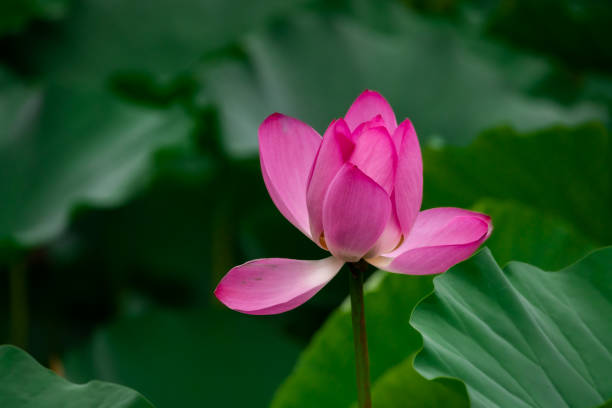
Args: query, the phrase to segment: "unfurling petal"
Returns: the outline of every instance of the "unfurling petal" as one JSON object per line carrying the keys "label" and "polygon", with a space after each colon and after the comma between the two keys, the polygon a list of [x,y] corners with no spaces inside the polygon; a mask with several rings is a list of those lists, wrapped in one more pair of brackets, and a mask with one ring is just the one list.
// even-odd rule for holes
{"label": "unfurling petal", "polygon": [[260,126],[259,133],[260,160],[264,182],[273,201],[281,213],[295,226],[309,237],[310,233],[306,200],[306,190],[308,178],[322,138],[311,127],[296,119],[277,113],[268,117]]}
{"label": "unfurling petal", "polygon": [[361,134],[356,142],[356,146],[352,155],[350,158],[350,162],[357,166],[360,170],[382,187],[389,195],[392,192],[395,180],[395,176],[398,159],[394,144],[387,130],[383,127],[376,127],[365,131]]}
{"label": "unfurling petal", "polygon": [[390,253],[368,260],[372,264],[382,269],[392,272],[419,275],[440,273],[445,271],[455,264],[468,258],[489,236],[492,230],[491,218],[483,214],[456,208],[435,208],[420,212],[409,234],[398,248]]}
{"label": "unfurling petal", "polygon": [[353,262],[357,261],[369,251],[379,238],[388,222],[391,212],[391,200],[383,188],[352,164],[347,163],[342,168],[331,183],[324,202],[323,213],[323,222],[325,243],[332,254],[343,260]]}
{"label": "unfurling petal", "polygon": [[382,95],[374,91],[366,90],[354,101],[344,118],[352,132],[361,124],[369,121],[380,115],[389,133],[392,134],[397,127],[397,123],[395,115],[391,107]]}
{"label": "unfurling petal", "polygon": [[256,315],[265,315],[282,313],[301,305],[313,296],[334,277],[341,268],[344,262],[334,257],[330,257],[325,259],[314,261],[274,258],[253,260],[230,270],[221,281],[215,290],[216,297],[229,308],[244,313]]}
{"label": "unfurling petal", "polygon": [[316,157],[308,183],[306,196],[310,225],[311,236],[315,242],[320,245],[319,239],[323,230],[322,211],[323,213],[323,202],[329,186],[333,179],[341,168],[351,155],[355,146],[351,138],[350,130],[342,118],[333,122],[328,128],[324,135],[323,140]]}
{"label": "unfurling petal", "polygon": [[398,161],[395,179],[395,202],[397,213],[401,228],[404,234],[408,234],[412,227],[418,214],[422,203],[423,181],[423,172],[421,152],[416,133],[410,120],[406,119],[400,125],[394,133],[392,137],[398,149]]}

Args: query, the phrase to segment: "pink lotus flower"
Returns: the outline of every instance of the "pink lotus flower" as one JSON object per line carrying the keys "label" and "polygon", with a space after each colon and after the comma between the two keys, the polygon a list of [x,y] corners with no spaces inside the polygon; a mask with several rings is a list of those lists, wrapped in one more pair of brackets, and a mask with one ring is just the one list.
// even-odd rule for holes
{"label": "pink lotus flower", "polygon": [[336,275],[345,262],[356,262],[363,258],[372,265],[391,272],[418,275],[442,273],[455,264],[468,258],[489,236],[492,230],[490,216],[458,208],[437,208],[421,211],[423,177],[420,146],[412,123],[406,118],[398,127],[393,109],[379,93],[367,90],[357,98],[344,117],[333,121],[322,137],[309,126],[296,119],[276,113],[268,117],[259,128],[260,158],[263,177],[270,196],[281,213],[295,226],[319,246],[330,252],[332,256],[318,261],[275,258],[253,260],[230,270],[215,289],[215,296],[228,307],[240,312],[257,315],[282,313],[300,305],[312,297]]}

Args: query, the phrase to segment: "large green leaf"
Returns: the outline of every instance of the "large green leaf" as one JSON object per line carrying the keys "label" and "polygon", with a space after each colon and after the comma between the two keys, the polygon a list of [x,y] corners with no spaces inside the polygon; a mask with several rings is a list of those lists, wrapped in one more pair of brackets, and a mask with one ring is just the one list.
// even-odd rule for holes
{"label": "large green leaf", "polygon": [[[403,395],[392,396],[385,391],[406,389],[421,392],[412,399],[435,404],[437,400],[428,398],[432,393],[441,397],[457,398],[457,391],[452,387],[444,392],[440,391],[449,385],[422,381],[417,373],[410,371],[411,363],[410,355],[421,347],[421,339],[408,323],[410,312],[419,300],[432,290],[430,277],[403,276],[379,272],[369,281],[365,298],[374,394],[376,405],[400,401],[408,397]],[[346,305],[336,311],[315,336],[309,346],[302,354],[291,375],[277,392],[273,405],[277,408],[306,406],[312,403],[322,407],[348,407],[356,395],[350,311]],[[478,202],[477,209],[491,214],[495,229],[489,243],[494,251],[502,253],[506,260],[519,259],[547,267],[566,264],[585,254],[592,246],[589,241],[579,235],[566,223],[548,215],[539,214],[536,210],[517,203],[489,199]],[[422,385],[415,388],[411,385],[413,381]],[[542,248],[540,252],[532,248]]]}
{"label": "large green leaf", "polygon": [[[350,306],[346,301],[340,308],[336,310],[314,337],[307,349],[303,352],[292,373],[277,392],[272,404],[274,408],[313,406],[322,407],[349,407],[356,397],[355,368],[351,325]],[[408,315],[417,301],[432,291],[431,277],[388,275],[381,271],[372,276],[368,281],[365,296],[366,316],[370,357],[371,381],[376,381],[388,370],[419,349],[421,345],[420,335],[407,324]],[[343,273],[335,279],[343,278],[349,280]]]}
{"label": "large green leaf", "polygon": [[21,31],[32,21],[37,19],[54,20],[61,18],[65,15],[69,7],[70,0],[5,0],[0,3],[0,37],[7,34],[13,34]]}
{"label": "large green leaf", "polygon": [[37,108],[40,102],[41,94],[40,90],[33,87],[29,87],[13,78],[7,71],[0,67],[0,149],[11,142],[20,133],[25,131],[21,129],[27,128],[32,115],[35,115]]}
{"label": "large green leaf", "polygon": [[70,210],[78,203],[105,205],[117,203],[137,186],[146,181],[151,154],[161,146],[188,143],[191,125],[189,118],[179,109],[160,111],[138,107],[120,102],[108,93],[76,90],[53,86],[38,92],[15,84],[11,78],[4,76],[0,81],[2,105],[9,106],[12,117],[0,115],[0,196],[3,200],[0,215],[0,241],[15,240],[23,244],[38,244],[51,238],[64,228]]}
{"label": "large green leaf", "polygon": [[612,407],[612,399],[609,400],[605,403],[601,405],[598,406],[598,408],[608,408]]}
{"label": "large green leaf", "polygon": [[495,261],[489,250],[485,249],[469,260],[454,267],[448,272],[434,279],[435,292],[419,304],[413,312],[411,323],[423,336],[425,349],[415,358],[415,368],[427,378],[442,376],[455,377],[465,381],[473,407],[591,407],[602,403],[612,397],[612,378],[609,371],[612,366],[612,300],[612,248],[605,248],[595,252],[576,263],[558,272],[547,272],[528,264],[512,262],[502,270]]}
{"label": "large green leaf", "polygon": [[98,381],[94,381],[81,385],[71,383],[49,370],[44,368],[25,352],[15,347],[6,345],[0,347],[0,405],[4,408],[25,408],[29,407],[44,408],[154,408],[141,394],[128,388],[118,385]]}
{"label": "large green leaf", "polygon": [[76,3],[65,20],[50,29],[38,31],[16,41],[14,47],[18,52],[22,50],[25,63],[31,70],[55,81],[67,82],[81,86],[92,84],[103,85],[110,75],[116,73],[136,72],[154,75],[157,79],[168,80],[180,73],[184,73],[204,55],[232,45],[241,35],[273,17],[286,12],[306,0],[227,1],[223,0],[159,0],[149,1],[95,0],[83,0]]}
{"label": "large green leaf", "polygon": [[[612,9],[608,3],[595,0],[582,0],[578,8],[570,1],[541,0],[537,1],[523,0],[516,0],[511,2],[496,1],[491,14],[486,21],[488,31],[518,45],[556,56],[569,65],[578,68],[593,68],[604,72],[612,69],[612,52],[604,39],[612,37],[612,31],[609,22],[612,17]],[[518,24],[525,28],[517,29]]]}
{"label": "large green leaf", "polygon": [[188,311],[153,309],[139,315],[124,318],[97,332],[87,346],[65,355],[65,366],[67,377],[79,381],[95,378],[121,383],[139,390],[160,408],[208,406],[215,407],[265,406],[269,401],[275,388],[290,369],[298,353],[298,347],[271,324],[270,319],[244,316],[230,310]]}
{"label": "large green leaf", "polygon": [[[413,358],[407,358],[396,366],[391,368],[373,384],[372,391],[373,404],[378,408],[467,408],[469,404],[464,383],[450,379],[439,379],[435,381],[427,381],[413,369]],[[352,407],[357,407],[356,402]]]}
{"label": "large green leaf", "polygon": [[494,252],[499,264],[503,265],[512,260],[518,260],[530,263],[545,269],[558,269],[578,260],[596,247],[592,240],[588,239],[570,224],[559,218],[536,210],[521,203],[488,198],[478,201],[471,209],[490,215],[494,226],[494,232],[485,244]]}
{"label": "large green leaf", "polygon": [[483,197],[518,201],[543,212],[563,219],[586,236],[600,244],[612,244],[612,165],[612,143],[608,131],[600,124],[590,123],[571,128],[558,126],[524,135],[510,128],[499,128],[483,133],[468,147],[425,148],[423,153],[424,171],[424,207],[429,207],[446,205],[468,207]]}
{"label": "large green leaf", "polygon": [[605,117],[605,106],[583,103],[568,109],[548,100],[528,96],[526,91],[550,75],[551,67],[545,60],[519,53],[471,35],[469,30],[439,21],[417,16],[398,6],[383,14],[386,33],[374,31],[360,19],[321,14],[304,14],[247,36],[244,47],[249,58],[248,63],[233,61],[204,66],[202,76],[206,91],[221,108],[222,127],[227,148],[235,154],[252,154],[257,147],[256,129],[267,114],[278,111],[301,119],[322,132],[332,119],[343,115],[352,101],[366,88],[376,89],[388,98],[399,119],[411,117],[422,140],[443,139],[458,143],[468,142],[480,131],[500,123],[510,123],[525,131],[556,123],[575,123],[584,119]]}

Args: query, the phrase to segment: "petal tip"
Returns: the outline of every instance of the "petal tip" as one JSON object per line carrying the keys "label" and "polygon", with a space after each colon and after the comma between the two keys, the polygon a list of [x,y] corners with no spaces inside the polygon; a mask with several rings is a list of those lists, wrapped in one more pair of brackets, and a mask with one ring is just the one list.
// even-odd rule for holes
{"label": "petal tip", "polygon": [[364,96],[374,96],[384,98],[381,93],[377,91],[372,89],[366,88],[358,97],[358,98]]}
{"label": "petal tip", "polygon": [[446,207],[426,210],[420,213],[406,241],[396,250],[373,261],[383,268],[391,272],[415,275],[437,274],[444,272],[456,264],[470,257],[490,236],[492,229],[491,217],[485,214],[457,208]]}
{"label": "petal tip", "polygon": [[284,114],[278,112],[274,112],[266,117],[262,122],[260,125],[260,129],[264,124],[270,123],[269,122],[274,120],[278,120],[284,117],[286,115],[282,115]]}
{"label": "petal tip", "polygon": [[345,120],[353,132],[360,124],[368,121],[380,114],[384,121],[386,126],[390,133],[396,129],[397,123],[395,115],[389,103],[379,92],[368,89],[366,89],[356,98],[345,115]]}
{"label": "petal tip", "polygon": [[307,205],[306,200],[306,190],[309,174],[321,143],[321,137],[314,129],[297,119],[278,113],[274,113],[264,120],[258,130],[260,159],[262,174],[267,189],[273,201],[281,213],[295,226],[306,235],[310,237]]}

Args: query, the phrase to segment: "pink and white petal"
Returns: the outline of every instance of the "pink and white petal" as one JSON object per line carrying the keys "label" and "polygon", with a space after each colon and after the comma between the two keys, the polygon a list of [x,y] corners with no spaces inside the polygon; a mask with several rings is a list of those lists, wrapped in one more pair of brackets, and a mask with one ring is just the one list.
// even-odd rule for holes
{"label": "pink and white petal", "polygon": [[394,187],[396,170],[398,159],[395,147],[390,135],[384,127],[376,127],[365,131],[359,136],[354,150],[350,158],[350,162],[355,165],[364,173],[382,187],[390,195]]}
{"label": "pink and white petal", "polygon": [[377,92],[369,90],[365,90],[352,104],[344,118],[352,132],[361,124],[374,119],[377,115],[381,115],[386,128],[391,135],[397,127],[396,117],[391,107],[384,97]]}
{"label": "pink and white petal", "polygon": [[392,137],[398,148],[398,161],[395,179],[395,201],[398,217],[402,230],[405,234],[409,233],[417,217],[422,203],[423,181],[423,170],[421,152],[417,136],[411,121],[407,119],[400,124]]}
{"label": "pink and white petal", "polygon": [[329,186],[333,179],[341,168],[351,155],[355,146],[351,139],[350,131],[343,119],[338,119],[331,124],[326,131],[316,157],[308,183],[307,187],[306,196],[310,225],[310,232],[313,239],[316,243],[320,245],[320,238],[323,231],[323,223],[322,219],[323,207],[323,203]]}
{"label": "pink and white petal", "polygon": [[420,213],[410,233],[399,247],[393,252],[367,260],[372,264],[387,271],[406,274],[420,275],[442,273],[454,265],[468,258],[490,235],[492,231],[491,218],[483,214],[456,208],[434,208]]}
{"label": "pink and white petal", "polygon": [[216,297],[229,308],[246,314],[261,315],[278,314],[296,308],[311,298],[337,274],[345,262],[333,257],[315,261],[276,258],[271,258],[254,260],[233,268],[222,279],[215,290]]}
{"label": "pink and white petal", "polygon": [[392,207],[390,198],[383,188],[352,164],[347,163],[340,170],[330,185],[324,202],[323,213],[323,221],[325,244],[333,255],[346,261],[353,262],[358,261],[372,248],[384,230],[390,218]]}
{"label": "pink and white petal", "polygon": [[307,183],[321,140],[320,135],[308,125],[296,119],[276,113],[269,116],[259,127],[259,138],[260,160],[264,182],[273,201],[281,213],[295,226],[308,236],[310,236],[310,232],[306,199],[306,191]]}

